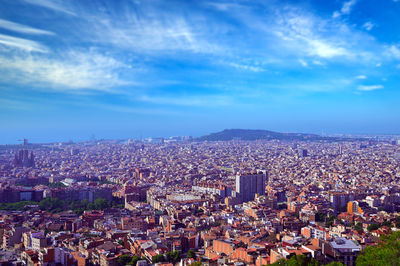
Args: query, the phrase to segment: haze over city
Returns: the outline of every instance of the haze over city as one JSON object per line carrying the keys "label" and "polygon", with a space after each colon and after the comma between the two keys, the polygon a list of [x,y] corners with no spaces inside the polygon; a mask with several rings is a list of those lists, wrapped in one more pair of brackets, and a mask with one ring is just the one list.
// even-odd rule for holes
{"label": "haze over city", "polygon": [[15,143],[18,138],[29,137],[34,142],[84,140],[93,136],[109,139],[180,135],[200,136],[227,128],[265,129],[283,132],[366,134],[399,134],[399,71],[400,61],[399,22],[400,2],[388,0],[380,1],[97,1],[3,0],[0,9],[0,143]]}

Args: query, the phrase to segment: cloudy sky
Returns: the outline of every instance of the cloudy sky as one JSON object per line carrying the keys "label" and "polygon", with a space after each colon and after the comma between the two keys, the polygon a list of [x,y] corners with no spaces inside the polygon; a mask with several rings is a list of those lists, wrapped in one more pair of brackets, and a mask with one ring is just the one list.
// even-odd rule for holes
{"label": "cloudy sky", "polygon": [[0,143],[14,143],[21,137],[31,138],[32,142],[89,139],[93,134],[98,138],[120,138],[181,135],[197,136],[227,128],[243,128],[266,129],[285,132],[336,133],[378,133],[391,134],[400,133],[400,0],[303,1],[245,0],[240,1],[136,0],[129,1],[33,0],[1,0],[0,11]]}

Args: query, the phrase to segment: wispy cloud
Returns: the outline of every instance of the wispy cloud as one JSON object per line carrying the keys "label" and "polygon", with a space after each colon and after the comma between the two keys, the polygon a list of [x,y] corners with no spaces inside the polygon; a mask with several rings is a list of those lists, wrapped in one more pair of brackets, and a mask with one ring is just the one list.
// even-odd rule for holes
{"label": "wispy cloud", "polygon": [[358,79],[367,79],[367,76],[365,75],[359,75],[354,78]]}
{"label": "wispy cloud", "polygon": [[375,25],[371,22],[367,21],[369,22],[364,23],[362,27],[366,29],[368,31],[372,30],[372,27],[373,29]]}
{"label": "wispy cloud", "polygon": [[254,66],[254,65],[238,63],[234,62],[229,62],[228,65],[236,69],[240,70],[256,72],[261,72],[265,70],[262,67],[258,66]]}
{"label": "wispy cloud", "polygon": [[49,87],[55,90],[73,91],[86,90],[95,90],[112,92],[111,88],[129,84],[129,83],[120,79],[118,73],[118,69],[123,68],[123,64],[113,58],[109,57],[90,51],[86,53],[81,52],[71,51],[61,58],[50,58],[46,56],[33,55],[26,55],[22,56],[16,54],[12,57],[8,57],[0,56],[0,69],[9,73],[1,77],[2,80],[11,79],[18,83],[28,84],[37,87]]}
{"label": "wispy cloud", "polygon": [[215,8],[216,9],[222,11],[228,11],[232,9],[236,9],[238,8],[242,9],[244,6],[237,3],[222,3],[210,2],[205,4]]}
{"label": "wispy cloud", "polygon": [[35,28],[28,26],[20,24],[6,20],[0,19],[0,28],[2,28],[13,31],[22,33],[38,35],[54,35],[54,33],[49,31],[44,30]]}
{"label": "wispy cloud", "polygon": [[76,16],[76,14],[65,6],[64,3],[58,0],[24,0],[24,1],[33,5],[37,5],[49,9],[67,14],[69,15]]}
{"label": "wispy cloud", "polygon": [[26,39],[0,34],[0,44],[10,47],[15,48],[21,49],[30,52],[39,52],[44,53],[48,52],[48,48],[44,46],[38,42]]}
{"label": "wispy cloud", "polygon": [[[329,37],[323,36],[323,32],[331,30],[328,22],[306,13],[302,12],[299,10],[292,10],[281,13],[281,18],[278,22],[278,26],[276,29],[275,34],[279,37],[288,45],[300,53],[305,52],[310,56],[315,56],[323,58],[330,58],[351,55],[344,46],[346,45],[342,40],[342,36],[338,36],[337,34],[333,34]],[[341,31],[345,30],[343,27]]]}
{"label": "wispy cloud", "polygon": [[360,85],[359,87],[358,85],[358,90],[363,91],[372,91],[382,89],[385,87],[382,85]]}
{"label": "wispy cloud", "polygon": [[157,53],[162,53],[178,51],[185,52],[183,51],[198,53],[213,54],[223,51],[219,46],[211,41],[207,36],[207,28],[202,24],[206,21],[198,21],[198,23],[190,23],[188,19],[178,14],[169,16],[156,16],[152,17],[140,16],[131,13],[121,18],[115,18],[111,16],[103,17],[95,17],[93,22],[96,27],[93,32],[95,40],[113,45],[120,48],[136,52]]}
{"label": "wispy cloud", "polygon": [[308,64],[305,60],[301,59],[299,59],[299,62],[303,67],[307,67],[308,65]]}
{"label": "wispy cloud", "polygon": [[399,47],[395,45],[390,45],[392,46],[387,47],[387,54],[390,55],[388,56],[396,59],[400,59],[400,51]]}
{"label": "wispy cloud", "polygon": [[335,11],[332,16],[334,18],[340,17],[342,15],[348,15],[351,11],[352,8],[356,3],[358,1],[354,0],[349,0],[351,1],[344,2],[340,11]]}

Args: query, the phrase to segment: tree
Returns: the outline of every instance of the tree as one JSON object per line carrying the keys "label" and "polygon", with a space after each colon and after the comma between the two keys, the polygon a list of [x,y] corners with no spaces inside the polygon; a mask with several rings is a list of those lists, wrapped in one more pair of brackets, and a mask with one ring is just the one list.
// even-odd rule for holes
{"label": "tree", "polygon": [[385,265],[400,265],[400,232],[394,232],[388,236],[381,236],[379,242],[377,246],[370,246],[365,248],[358,257],[355,264],[362,266]]}
{"label": "tree", "polygon": [[130,265],[134,265],[135,266],[139,260],[140,260],[142,259],[138,256],[136,254],[128,264]]}
{"label": "tree", "polygon": [[397,228],[400,228],[400,216],[397,216],[395,222]]}
{"label": "tree", "polygon": [[109,203],[103,198],[99,198],[94,201],[94,208],[97,210],[103,210],[109,207]]}
{"label": "tree", "polygon": [[172,251],[174,252],[169,252],[165,254],[168,262],[172,262],[176,263],[176,262],[180,261],[181,257],[181,255],[180,251]]}
{"label": "tree", "polygon": [[373,223],[374,224],[370,224],[367,228],[369,232],[376,230],[380,227],[379,224]]}
{"label": "tree", "polygon": [[363,227],[361,222],[358,222],[354,227],[355,230],[359,232],[362,232],[363,231]]}
{"label": "tree", "polygon": [[152,261],[153,265],[154,263],[163,262],[165,261],[164,256],[165,255],[159,254],[157,255],[155,255],[152,259]]}
{"label": "tree", "polygon": [[382,226],[392,227],[392,222],[388,220],[384,221],[381,225]]}
{"label": "tree", "polygon": [[128,264],[132,259],[129,255],[125,254],[126,255],[122,255],[118,257],[117,262],[119,266],[124,266]]}
{"label": "tree", "polygon": [[189,250],[187,254],[187,258],[195,258],[196,256],[195,252],[193,250]]}
{"label": "tree", "polygon": [[61,211],[64,205],[64,202],[57,198],[46,198],[39,202],[39,208],[42,210],[50,211],[52,212]]}
{"label": "tree", "polygon": [[200,262],[195,262],[191,264],[189,265],[191,266],[200,266],[203,264]]}
{"label": "tree", "polygon": [[175,262],[175,263],[181,260],[181,255],[180,251],[175,251],[174,253],[173,262]]}
{"label": "tree", "polygon": [[95,208],[95,207],[94,203],[88,203],[87,208],[85,209],[90,210],[96,209]]}

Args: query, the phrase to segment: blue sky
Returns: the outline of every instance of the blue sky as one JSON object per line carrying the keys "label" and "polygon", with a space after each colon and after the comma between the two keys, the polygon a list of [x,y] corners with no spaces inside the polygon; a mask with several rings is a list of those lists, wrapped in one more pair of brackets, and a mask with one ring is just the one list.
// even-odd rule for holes
{"label": "blue sky", "polygon": [[32,142],[88,139],[93,134],[99,138],[119,138],[180,135],[196,136],[229,128],[256,128],[286,132],[400,134],[400,95],[399,91],[400,69],[400,1],[389,0],[311,1],[192,1],[144,0],[120,1],[2,0],[0,10],[0,143],[13,143],[21,137],[31,138]]}

